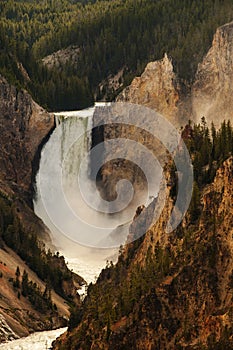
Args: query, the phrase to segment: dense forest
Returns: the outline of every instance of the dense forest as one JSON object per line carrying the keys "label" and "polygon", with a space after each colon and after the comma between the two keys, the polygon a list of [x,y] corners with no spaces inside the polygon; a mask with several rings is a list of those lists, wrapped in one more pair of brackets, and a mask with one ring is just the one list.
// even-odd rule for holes
{"label": "dense forest", "polygon": [[[40,241],[34,232],[25,232],[16,214],[16,210],[13,202],[0,193],[0,248],[2,248],[6,245],[11,248],[25,261],[29,268],[35,272],[41,280],[47,283],[49,290],[52,289],[61,296],[72,303],[73,295],[67,295],[67,292],[64,287],[64,282],[72,286],[74,278],[78,283],[82,283],[82,278],[71,272],[66,266],[64,257],[59,255],[59,253],[54,254],[49,250],[45,248],[45,244]],[[38,289],[36,288],[28,281],[29,285],[28,290]],[[21,292],[24,294],[31,295],[31,293]],[[15,286],[19,286],[17,282]]]}
{"label": "dense forest", "polygon": [[[141,73],[148,61],[159,59],[167,52],[172,58],[177,73],[186,86],[192,81],[198,64],[210,46],[213,35],[218,26],[231,20],[233,13],[233,4],[231,0],[158,0],[104,0],[100,1],[45,0],[38,2],[34,0],[1,0],[0,5],[0,73],[17,86],[26,88],[33,96],[36,101],[50,110],[58,110],[82,108],[92,104],[95,99],[101,98],[104,92],[98,88],[100,83],[109,76],[123,70],[122,82],[124,86],[128,84],[136,74]],[[78,47],[77,59],[66,61],[49,68],[41,62],[44,57],[58,50],[73,46]],[[115,90],[107,93],[109,99],[114,98]]]}

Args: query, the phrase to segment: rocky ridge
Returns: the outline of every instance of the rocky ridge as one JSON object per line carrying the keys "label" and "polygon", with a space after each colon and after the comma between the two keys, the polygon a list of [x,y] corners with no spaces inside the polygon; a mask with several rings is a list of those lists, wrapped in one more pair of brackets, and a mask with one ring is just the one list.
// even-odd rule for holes
{"label": "rocky ridge", "polygon": [[117,97],[117,101],[122,101],[145,105],[157,111],[169,119],[176,126],[184,125],[190,119],[198,123],[204,115],[209,125],[213,122],[217,128],[220,126],[220,121],[224,119],[233,119],[232,108],[232,103],[233,55],[233,21],[218,28],[215,35],[210,49],[198,67],[193,84],[188,88],[184,94],[177,76],[174,72],[172,61],[166,54],[162,60],[149,63],[140,77],[136,77],[131,84]]}
{"label": "rocky ridge", "polygon": [[154,109],[163,115],[163,114],[170,119],[176,124],[180,124],[178,110],[178,103],[180,99],[180,87],[175,73],[174,72],[171,58],[170,60],[166,53],[162,60],[148,63],[144,71],[140,77],[136,77],[132,82],[130,86],[125,88],[117,98],[117,102],[129,102],[142,105]]}
{"label": "rocky ridge", "polygon": [[[166,54],[162,60],[148,63],[144,71],[140,77],[136,77],[128,87],[123,90],[116,100],[117,102],[141,105],[152,109],[159,113],[174,125],[177,129],[188,124],[189,120],[199,123],[204,116],[209,126],[213,122],[218,129],[220,127],[221,121],[230,119],[232,122],[233,118],[232,94],[233,66],[233,23],[232,22],[217,29],[211,48],[199,66],[192,86],[186,87],[186,93],[183,84],[175,73],[172,61]],[[115,192],[115,184],[117,179],[126,177],[134,185],[137,190],[145,190],[145,182],[142,174],[131,164],[125,160],[108,162],[108,154],[104,153],[105,160],[104,165],[100,172],[101,178],[100,189],[106,198],[113,199]],[[151,150],[163,165],[166,157],[166,153],[157,140],[149,135],[146,134],[145,130],[140,130],[135,126],[131,125],[125,126],[112,126],[104,125],[101,130],[93,145],[99,142],[121,137],[134,140],[141,143]],[[104,116],[96,110],[94,117],[94,127],[103,121],[107,124],[109,119],[106,112]],[[116,159],[119,152],[119,148],[112,151]],[[127,151],[125,159],[130,158],[130,150]],[[138,119],[142,118],[140,113]]]}
{"label": "rocky ridge", "polygon": [[26,91],[18,90],[14,87],[9,85],[3,77],[0,77],[0,127],[1,133],[0,148],[1,152],[0,161],[1,173],[0,180],[6,184],[15,191],[21,194],[27,201],[31,196],[31,187],[33,172],[35,171],[33,162],[34,162],[41,145],[54,127],[54,117],[34,102],[31,97]]}
{"label": "rocky ridge", "polygon": [[[86,310],[78,327],[68,333],[68,338],[64,334],[56,343],[54,349],[64,350],[85,349],[87,345],[90,350],[109,349],[159,349],[163,350],[182,349],[221,349],[220,345],[231,348],[230,335],[232,331],[232,319],[233,297],[232,292],[233,252],[232,248],[233,198],[233,156],[219,168],[213,183],[205,188],[202,194],[203,211],[200,220],[194,225],[189,225],[188,220],[170,234],[165,233],[164,229],[173,206],[172,199],[168,196],[165,207],[158,221],[149,229],[144,237],[127,246],[117,265],[102,272],[94,289],[88,293],[86,304],[91,306]],[[115,309],[116,315],[120,304],[124,311],[123,317],[109,327],[105,326],[93,316],[91,307],[95,297],[98,298],[99,310],[103,310],[102,318],[106,316],[106,308]],[[128,304],[134,293],[138,293],[137,300],[130,312],[124,309],[124,293],[129,296]],[[143,210],[144,220],[151,219],[151,206]],[[111,305],[106,304],[106,294],[111,290],[112,295],[109,301]],[[131,234],[135,234],[137,227],[133,222],[130,229]],[[165,191],[168,195],[171,188],[169,184]],[[85,331],[85,337],[81,336]]]}
{"label": "rocky ridge", "polygon": [[221,120],[225,119],[229,119],[233,120],[233,103],[232,99],[233,91],[232,83],[233,77],[233,21],[217,29],[216,33],[213,40],[212,46],[204,58],[203,62],[199,64],[194,83],[192,87],[191,99],[192,107],[192,115],[195,120],[199,120],[203,115],[209,123],[213,121],[218,128]]}

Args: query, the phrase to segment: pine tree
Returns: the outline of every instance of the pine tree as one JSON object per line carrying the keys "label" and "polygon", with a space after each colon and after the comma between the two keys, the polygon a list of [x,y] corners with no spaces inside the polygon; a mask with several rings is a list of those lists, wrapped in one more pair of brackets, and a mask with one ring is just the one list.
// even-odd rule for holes
{"label": "pine tree", "polygon": [[24,270],[22,278],[22,294],[25,298],[28,295],[29,291],[29,286],[28,273]]}
{"label": "pine tree", "polygon": [[20,279],[19,281],[20,274],[20,270],[18,265],[15,273],[16,277],[16,278],[14,282],[14,287],[16,288],[20,288]]}
{"label": "pine tree", "polygon": [[197,182],[194,182],[193,186],[193,190],[192,199],[191,201],[189,210],[190,214],[190,220],[193,224],[198,218],[200,213],[200,192],[198,187]]}

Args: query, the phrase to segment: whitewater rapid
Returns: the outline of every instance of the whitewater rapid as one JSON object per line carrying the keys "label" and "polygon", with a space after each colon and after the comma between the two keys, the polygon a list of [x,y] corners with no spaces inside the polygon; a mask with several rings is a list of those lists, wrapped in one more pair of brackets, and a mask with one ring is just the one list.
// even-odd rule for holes
{"label": "whitewater rapid", "polygon": [[67,328],[60,328],[60,329],[49,331],[38,332],[30,335],[30,336],[12,341],[8,342],[9,343],[0,344],[0,349],[3,350],[46,350],[50,349],[53,341],[67,330]]}
{"label": "whitewater rapid", "polygon": [[[94,107],[79,111],[55,113],[56,127],[49,140],[42,150],[39,170],[36,179],[36,191],[37,195],[34,201],[34,211],[50,229],[52,240],[55,246],[65,257],[67,262],[72,265],[73,270],[92,283],[106,264],[106,260],[116,261],[119,246],[124,243],[127,236],[127,230],[122,230],[122,236],[118,233],[117,237],[121,239],[114,241],[114,237],[109,235],[118,227],[130,222],[134,215],[137,207],[144,202],[141,193],[125,211],[110,215],[94,209],[91,205],[98,208],[100,194],[96,192],[96,183],[90,179],[89,153],[91,146],[91,130],[93,122],[93,115],[97,107],[104,105],[97,103]],[[83,198],[81,180],[89,196],[89,203]],[[83,178],[79,178],[81,172]]]}

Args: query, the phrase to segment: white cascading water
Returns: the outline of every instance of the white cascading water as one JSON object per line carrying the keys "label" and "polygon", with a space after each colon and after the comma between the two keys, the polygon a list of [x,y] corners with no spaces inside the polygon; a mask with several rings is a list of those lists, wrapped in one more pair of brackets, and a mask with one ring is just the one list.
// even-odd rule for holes
{"label": "white cascading water", "polygon": [[[122,212],[111,215],[96,211],[84,200],[78,186],[77,173],[82,161],[90,150],[90,133],[86,130],[91,130],[93,115],[95,107],[80,111],[56,113],[56,118],[57,126],[46,145],[44,147],[42,151],[39,171],[36,178],[37,196],[34,202],[34,208],[35,212],[44,222],[49,228],[51,232],[53,242],[56,247],[66,258],[69,267],[79,274],[89,283],[95,280],[95,278],[106,264],[106,260],[112,260],[116,259],[120,243],[124,244],[124,239],[127,235],[127,230],[123,227],[121,236],[118,229],[118,235],[121,239],[115,242],[108,242],[112,239],[109,235],[117,226],[128,223],[132,218],[138,205],[145,203],[147,198],[142,194],[135,198],[132,204],[127,209]],[[89,164],[87,162],[82,165],[82,172],[85,177],[82,181],[89,184],[88,191],[91,196],[92,192],[91,204],[95,203],[95,207],[98,207],[98,198],[92,188],[96,184],[90,181],[89,176]],[[115,249],[98,249],[95,247],[115,247]],[[61,178],[55,176],[59,171],[61,174]]]}
{"label": "white cascading water", "polygon": [[[50,229],[52,241],[57,250],[65,256],[69,268],[83,277],[88,284],[96,279],[108,259],[114,262],[117,258],[119,246],[127,236],[129,223],[135,213],[137,206],[147,202],[148,194],[141,193],[135,196],[133,202],[124,212],[111,215],[94,210],[83,199],[78,186],[77,173],[82,161],[90,150],[90,133],[86,131],[91,129],[95,107],[80,111],[56,113],[56,127],[49,140],[44,147],[41,154],[40,167],[36,179],[36,197],[34,201],[34,211]],[[28,337],[0,345],[0,349],[7,350],[28,350],[32,348],[38,350],[47,350],[51,344],[66,329],[60,329],[55,331],[48,331],[36,333]],[[84,177],[83,181],[89,182],[88,192],[92,193],[92,186],[96,185],[89,180],[89,163],[82,163]],[[161,170],[158,166],[156,185],[153,194],[156,195],[161,176]],[[91,200],[98,208],[98,199],[95,194]],[[117,246],[117,248],[102,249],[106,244],[107,248]],[[114,234],[120,237],[120,241],[114,238]],[[67,207],[60,203],[64,203],[64,196]],[[74,217],[78,217],[78,221],[74,221]],[[85,293],[84,287],[80,294]],[[59,172],[61,177],[56,177]]]}
{"label": "white cascading water", "polygon": [[52,342],[62,334],[66,331],[66,328],[62,328],[56,330],[40,332],[34,333],[27,337],[11,341],[7,343],[1,344],[0,345],[0,350],[46,350],[51,349]]}
{"label": "white cascading water", "polygon": [[[93,282],[98,275],[101,269],[105,266],[107,257],[112,254],[112,251],[104,252],[81,245],[76,238],[78,229],[78,237],[87,234],[86,229],[86,225],[80,220],[77,228],[77,222],[73,223],[73,219],[69,217],[74,211],[78,211],[78,215],[86,219],[93,220],[96,216],[81,200],[77,185],[77,173],[80,163],[90,146],[90,135],[85,131],[91,127],[94,107],[81,111],[56,113],[56,128],[42,151],[39,170],[36,180],[36,191],[37,195],[34,204],[34,211],[44,222],[49,228],[51,232],[52,240],[55,246],[66,258],[69,267],[82,276],[88,283]],[[63,180],[61,197],[65,191],[66,200],[69,201],[70,212],[64,213],[60,207],[61,200],[56,189],[60,187],[59,180],[54,177],[54,171],[57,167],[62,168],[63,173],[67,175]],[[48,215],[47,207],[49,207],[49,211],[53,210],[54,218]],[[67,162],[66,155],[69,150],[69,158]],[[46,195],[46,188],[50,189],[47,197]],[[82,135],[77,142],[77,135]],[[72,234],[74,239],[69,239]],[[70,235],[66,235],[69,230]],[[46,202],[46,207],[43,203]]]}

